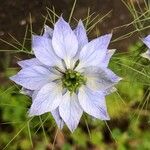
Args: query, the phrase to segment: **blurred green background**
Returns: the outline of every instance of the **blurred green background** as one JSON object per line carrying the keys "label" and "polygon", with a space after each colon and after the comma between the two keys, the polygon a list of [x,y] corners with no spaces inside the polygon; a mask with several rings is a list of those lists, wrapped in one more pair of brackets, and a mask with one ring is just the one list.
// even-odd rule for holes
{"label": "blurred green background", "polygon": [[[85,0],[78,0],[73,15],[71,24],[73,28],[77,24],[76,20],[83,19],[85,24],[87,15],[94,13],[91,17],[91,23],[87,27],[87,31],[94,24],[96,25],[87,33],[90,39],[113,31],[113,38],[109,48],[116,48],[117,52],[113,57],[109,66],[114,72],[124,79],[117,85],[118,91],[106,97],[108,109],[111,119],[112,120],[106,122],[92,119],[92,118],[85,114],[82,118],[78,127],[72,135],[65,126],[62,131],[58,130],[54,121],[50,114],[45,114],[39,117],[29,118],[28,119],[27,112],[31,104],[31,99],[28,97],[19,93],[20,89],[21,88],[9,81],[9,77],[15,74],[19,69],[16,62],[21,59],[31,58],[30,51],[30,46],[31,42],[30,38],[31,32],[31,23],[32,25],[32,32],[35,33],[40,34],[46,17],[50,13],[53,18],[53,14],[50,10],[54,11],[59,15],[63,13],[64,18],[68,19],[74,1],[72,0],[14,0],[13,1],[7,0],[0,0],[0,84],[0,149],[17,150],[49,150],[53,149],[60,150],[150,150],[150,65],[150,61],[140,57],[140,54],[146,51],[146,46],[141,43],[140,39],[149,33],[150,15],[150,8],[149,1],[143,0]],[[110,10],[111,12],[102,21],[96,22],[106,15]],[[45,23],[52,27],[52,23],[48,20]]]}

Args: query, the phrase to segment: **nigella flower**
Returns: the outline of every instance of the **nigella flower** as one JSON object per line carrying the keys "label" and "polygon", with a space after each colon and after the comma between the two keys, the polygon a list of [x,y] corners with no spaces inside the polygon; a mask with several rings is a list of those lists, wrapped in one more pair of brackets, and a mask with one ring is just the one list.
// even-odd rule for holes
{"label": "nigella flower", "polygon": [[140,56],[144,56],[142,57],[146,58],[150,60],[150,35],[149,35],[143,39],[144,44],[148,47],[148,50]]}
{"label": "nigella flower", "polygon": [[68,23],[64,21],[64,20],[61,16],[54,26],[54,30],[46,26],[43,36],[33,35],[32,40],[32,49],[36,57],[31,59],[17,62],[22,68],[20,72],[16,75],[10,78],[15,82],[23,87],[22,89],[22,93],[32,96],[32,103],[31,107],[29,111],[29,115],[32,116],[41,115],[48,112],[51,112],[59,128],[63,128],[64,122],[72,132],[77,128],[78,124],[83,113],[83,111],[92,116],[99,119],[104,120],[109,120],[109,116],[107,112],[106,104],[105,99],[105,95],[109,94],[115,90],[114,85],[118,83],[121,78],[115,75],[108,67],[109,61],[115,50],[108,50],[108,46],[111,40],[112,34],[108,34],[97,38],[89,42],[82,21],[79,21],[78,25],[75,30],[72,30]]}

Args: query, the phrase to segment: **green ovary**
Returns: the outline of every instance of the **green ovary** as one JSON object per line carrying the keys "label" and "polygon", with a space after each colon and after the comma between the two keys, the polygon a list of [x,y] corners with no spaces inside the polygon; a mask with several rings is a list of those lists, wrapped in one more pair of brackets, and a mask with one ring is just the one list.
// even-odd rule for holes
{"label": "green ovary", "polygon": [[62,78],[62,84],[63,88],[64,88],[68,89],[71,93],[76,92],[81,86],[86,84],[86,78],[80,73],[76,71],[70,69],[66,70],[66,71]]}

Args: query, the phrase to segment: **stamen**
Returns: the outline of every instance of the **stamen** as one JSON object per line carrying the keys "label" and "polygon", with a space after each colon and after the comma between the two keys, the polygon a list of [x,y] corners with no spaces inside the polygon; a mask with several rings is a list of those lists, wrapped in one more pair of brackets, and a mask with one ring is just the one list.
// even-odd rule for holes
{"label": "stamen", "polygon": [[78,59],[75,64],[73,70],[78,66],[80,61],[78,60],[80,59]]}
{"label": "stamen", "polygon": [[64,60],[62,58],[61,60],[62,64],[65,69],[67,69],[67,66]]}
{"label": "stamen", "polygon": [[62,80],[62,84],[63,88],[65,88],[71,92],[71,93],[76,92],[77,92],[80,87],[85,84],[86,84],[86,78],[80,73],[76,71],[69,69],[67,70],[66,71],[61,80]]}
{"label": "stamen", "polygon": [[55,66],[54,69],[63,74],[65,73],[59,68],[60,67]]}

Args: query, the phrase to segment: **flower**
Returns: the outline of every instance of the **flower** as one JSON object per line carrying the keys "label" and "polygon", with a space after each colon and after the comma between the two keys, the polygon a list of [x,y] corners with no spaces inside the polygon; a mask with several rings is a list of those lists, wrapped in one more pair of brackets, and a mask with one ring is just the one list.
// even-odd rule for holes
{"label": "flower", "polygon": [[22,86],[22,93],[23,93],[32,97],[32,103],[31,107],[29,111],[29,115],[32,116],[41,115],[48,112],[51,112],[59,128],[63,128],[64,122],[72,132],[77,128],[78,124],[83,113],[83,111],[92,116],[99,119],[104,120],[110,120],[107,110],[105,99],[105,95],[115,91],[114,85],[118,83],[121,78],[116,75],[108,68],[108,64],[111,57],[114,54],[115,50],[108,50],[108,46],[111,40],[112,34],[108,34],[97,38],[89,42],[86,33],[84,26],[81,20],[79,22],[75,30],[72,30],[68,23],[61,17],[60,17],[54,26],[54,30],[45,25],[45,33],[41,36],[33,35],[32,40],[32,49],[34,53],[35,58],[17,62],[23,68],[16,75],[10,78],[12,80],[16,83]]}
{"label": "flower", "polygon": [[142,40],[144,43],[145,44],[147,44],[145,45],[149,48],[148,49],[145,53],[144,52],[141,56],[150,60],[150,35],[149,35]]}

